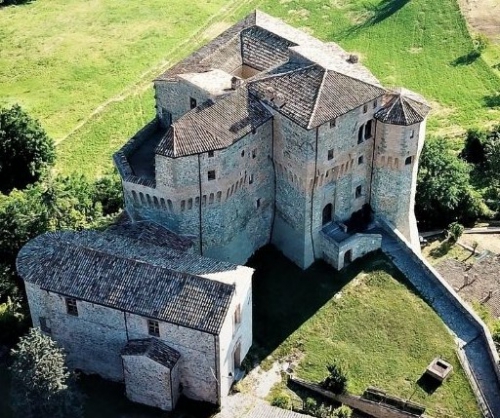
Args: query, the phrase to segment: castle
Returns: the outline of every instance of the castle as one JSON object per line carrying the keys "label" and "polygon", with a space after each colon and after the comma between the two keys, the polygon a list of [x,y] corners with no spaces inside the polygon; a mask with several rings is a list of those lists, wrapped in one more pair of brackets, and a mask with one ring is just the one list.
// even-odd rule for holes
{"label": "castle", "polygon": [[419,154],[423,145],[428,106],[420,96],[406,90],[387,91],[358,60],[357,56],[347,53],[334,43],[324,43],[259,11],[255,11],[202,48],[168,70],[154,81],[157,117],[115,154],[114,159],[122,179],[126,210],[132,218],[153,220],[175,232],[193,238],[197,254],[242,265],[260,247],[271,242],[300,267],[307,268],[317,259],[324,259],[338,269],[361,255],[380,247],[380,237],[363,230],[370,211],[394,224],[418,250],[418,233],[413,210]]}
{"label": "castle", "polygon": [[24,281],[33,325],[53,337],[67,352],[70,367],[124,383],[129,399],[166,410],[173,409],[180,395],[222,405],[252,343],[252,269],[241,266],[260,247],[271,242],[300,267],[306,268],[319,258],[338,268],[381,246],[382,236],[368,226],[374,216],[398,229],[417,252],[420,247],[413,211],[418,159],[424,140],[428,106],[420,96],[405,90],[387,91],[353,54],[348,54],[334,43],[324,43],[257,10],[154,80],[157,116],[113,156],[122,180],[126,212],[133,222],[124,222],[103,232],[91,231],[47,233],[27,243],[18,254],[17,269]]}

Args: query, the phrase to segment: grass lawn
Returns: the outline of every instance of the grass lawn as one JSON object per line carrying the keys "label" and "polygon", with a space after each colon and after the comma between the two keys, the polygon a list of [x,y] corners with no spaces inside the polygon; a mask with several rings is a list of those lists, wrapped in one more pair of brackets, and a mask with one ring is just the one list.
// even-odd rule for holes
{"label": "grass lawn", "polygon": [[[411,288],[385,257],[376,254],[355,264],[339,274],[323,263],[316,263],[304,273],[271,247],[255,255],[249,264],[258,269],[254,277],[254,338],[264,356],[271,354],[275,360],[292,354],[303,356],[296,371],[299,376],[314,381],[320,381],[326,376],[326,363],[337,359],[348,372],[350,392],[361,393],[370,385],[376,386],[392,394],[426,405],[428,414],[435,417],[481,417],[474,396],[455,354],[455,342],[437,315]],[[416,383],[426,367],[436,355],[452,363],[455,371],[452,377],[432,394],[428,394]]]}
{"label": "grass lawn", "polygon": [[[434,109],[429,122],[430,132],[455,134],[470,126],[481,126],[500,119],[500,110],[496,98],[500,88],[499,73],[482,59],[467,60],[472,44],[466,25],[455,0],[286,0],[248,0],[241,2],[230,0],[212,0],[190,4],[177,0],[170,1],[152,0],[145,4],[104,0],[92,0],[82,3],[75,0],[38,0],[31,4],[0,9],[0,103],[19,102],[40,119],[51,136],[58,140],[70,134],[59,146],[58,172],[79,171],[95,177],[111,167],[110,155],[149,119],[154,115],[153,93],[148,82],[164,68],[180,59],[256,7],[281,18],[295,26],[304,28],[323,40],[339,42],[346,50],[358,52],[364,62],[385,85],[402,85],[422,93],[432,102]],[[492,44],[485,53],[489,63],[494,62],[500,54],[500,48]],[[105,107],[93,113],[104,102]]]}

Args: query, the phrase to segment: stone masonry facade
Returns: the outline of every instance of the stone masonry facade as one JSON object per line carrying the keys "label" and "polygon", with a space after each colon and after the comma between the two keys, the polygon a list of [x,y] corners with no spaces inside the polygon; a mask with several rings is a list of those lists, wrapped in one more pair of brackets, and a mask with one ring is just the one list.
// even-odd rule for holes
{"label": "stone masonry facade", "polygon": [[339,269],[362,254],[380,248],[380,236],[366,238],[356,215],[364,210],[391,221],[418,250],[418,234],[413,210],[419,154],[424,143],[426,118],[429,108],[423,98],[407,90],[388,90],[353,56],[332,43],[326,44],[259,11],[255,11],[205,46],[158,77],[154,82],[157,117],[115,154],[114,160],[121,175],[127,211],[132,218],[153,220],[176,233],[193,239],[194,249],[198,254],[242,265],[260,247],[271,242],[300,267],[306,268],[317,259],[324,259]]}

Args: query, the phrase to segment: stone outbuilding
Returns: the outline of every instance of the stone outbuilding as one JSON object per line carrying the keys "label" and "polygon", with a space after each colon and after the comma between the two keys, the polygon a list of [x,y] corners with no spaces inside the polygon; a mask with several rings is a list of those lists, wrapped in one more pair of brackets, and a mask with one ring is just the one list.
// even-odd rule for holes
{"label": "stone outbuilding", "polygon": [[192,399],[221,405],[239,371],[240,364],[252,344],[252,298],[251,287],[252,269],[191,254],[185,240],[151,222],[144,222],[139,229],[136,223],[116,226],[105,232],[92,231],[47,233],[36,238],[24,246],[18,255],[17,269],[25,284],[33,325],[42,329],[65,349],[69,366],[87,373],[95,373],[107,379],[125,383],[127,395],[131,400],[167,410],[172,410],[181,394]]}

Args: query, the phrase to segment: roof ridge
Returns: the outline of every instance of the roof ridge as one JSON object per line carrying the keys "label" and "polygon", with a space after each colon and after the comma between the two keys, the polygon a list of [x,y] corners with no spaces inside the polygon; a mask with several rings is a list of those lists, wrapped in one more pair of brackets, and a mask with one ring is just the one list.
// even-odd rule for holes
{"label": "roof ridge", "polygon": [[370,86],[379,88],[387,92],[387,89],[380,85],[370,83],[359,78],[346,74],[343,72],[331,69],[324,69],[328,72],[332,72],[348,78],[356,81]]}
{"label": "roof ridge", "polygon": [[[283,72],[272,74],[267,73],[263,74],[261,78],[256,79],[249,82],[248,85],[249,86],[257,82],[280,77],[304,70],[310,69],[316,66],[322,68],[324,68],[315,63],[306,66],[300,67]],[[272,68],[270,71],[280,67],[281,66],[287,63],[282,63]]]}
{"label": "roof ridge", "polygon": [[399,95],[399,99],[401,103],[401,106],[404,117],[405,122],[408,123],[409,119],[408,118],[407,112],[408,114],[407,105],[408,105],[406,100],[404,100],[404,95],[403,97],[400,93]]}
{"label": "roof ridge", "polygon": [[318,89],[316,93],[314,105],[307,126],[308,129],[312,128],[311,125],[312,122],[316,113],[316,111],[319,105],[319,101],[318,99],[321,93],[322,88],[325,82],[325,79],[328,71],[321,66],[318,67],[323,68],[323,76],[320,84]]}

